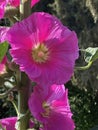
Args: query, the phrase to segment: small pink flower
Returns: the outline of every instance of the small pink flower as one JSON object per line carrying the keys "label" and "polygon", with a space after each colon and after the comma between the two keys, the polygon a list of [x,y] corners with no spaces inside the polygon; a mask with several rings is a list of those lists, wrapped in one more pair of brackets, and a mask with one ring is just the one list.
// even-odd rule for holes
{"label": "small pink flower", "polygon": [[30,78],[32,80],[38,83],[43,85],[46,84],[60,84],[64,83],[68,81],[72,75],[74,69],[75,61],[78,57],[78,40],[75,32],[74,31],[70,31],[67,27],[63,26],[61,22],[58,19],[51,15],[43,12],[38,12],[40,13],[35,13],[30,16],[22,21],[17,23],[8,31],[9,35],[9,41],[11,45],[12,49],[11,50],[11,54],[15,62],[20,65],[20,69],[25,72]]}
{"label": "small pink flower", "polygon": [[7,33],[9,29],[9,27],[1,27],[0,25],[0,43],[2,43],[7,40]]}
{"label": "small pink flower", "polygon": [[69,104],[68,99],[68,90],[65,90],[65,89],[64,85],[52,85],[49,89],[48,91],[47,91],[43,89],[39,86],[35,87],[33,92],[29,100],[29,108],[33,116],[39,121],[43,124],[43,130],[74,130],[74,123],[72,119],[71,120],[72,113],[71,113]]}
{"label": "small pink flower", "polygon": [[[20,0],[0,0],[0,19],[4,17],[5,7],[8,5],[15,6],[13,7],[18,7],[20,4]],[[31,6],[33,6],[39,2],[41,0],[32,0],[31,2]]]}
{"label": "small pink flower", "polygon": [[7,129],[5,130],[17,130],[15,128],[15,124],[17,120],[17,118],[16,117],[12,117],[10,118],[5,118],[0,120],[0,124],[5,128]]}
{"label": "small pink flower", "polygon": [[[7,130],[17,130],[15,128],[16,120],[17,122],[17,117],[12,117],[8,118],[0,119],[0,123],[4,129],[5,127],[6,129]],[[31,120],[29,126],[30,124],[30,128],[31,128],[35,125],[34,124]]]}

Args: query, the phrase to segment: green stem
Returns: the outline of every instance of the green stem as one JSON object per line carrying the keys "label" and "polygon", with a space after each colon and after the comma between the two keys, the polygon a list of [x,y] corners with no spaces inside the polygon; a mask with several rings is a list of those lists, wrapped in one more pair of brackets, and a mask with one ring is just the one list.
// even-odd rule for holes
{"label": "green stem", "polygon": [[19,116],[19,114],[17,106],[15,101],[13,101],[15,100],[11,101],[15,109],[18,116]]}
{"label": "green stem", "polygon": [[18,91],[18,110],[19,114],[18,119],[18,123],[16,124],[19,124],[15,127],[17,127],[17,130],[27,130],[28,127],[29,129],[29,123],[30,115],[28,111],[28,101],[31,91],[31,83],[30,79],[25,75],[27,74],[22,73],[21,81],[21,85],[19,90]]}
{"label": "green stem", "polygon": [[23,19],[28,17],[31,13],[31,0],[21,0],[20,9],[20,20],[24,20]]}
{"label": "green stem", "polygon": [[[17,76],[17,78],[20,83],[19,82],[19,86],[18,89],[19,87],[18,94],[18,109],[19,115],[17,125],[16,123],[17,130],[27,130],[29,127],[29,123],[30,115],[28,111],[28,102],[29,96],[31,92],[31,83],[30,79],[25,75],[27,74],[22,73],[21,78],[19,73],[20,80]],[[23,19],[28,17],[31,13],[31,0],[21,0],[20,9],[19,8],[20,12],[20,20],[24,20]]]}
{"label": "green stem", "polygon": [[79,67],[75,67],[75,70],[86,70],[90,68],[93,62],[89,62],[86,66]]}

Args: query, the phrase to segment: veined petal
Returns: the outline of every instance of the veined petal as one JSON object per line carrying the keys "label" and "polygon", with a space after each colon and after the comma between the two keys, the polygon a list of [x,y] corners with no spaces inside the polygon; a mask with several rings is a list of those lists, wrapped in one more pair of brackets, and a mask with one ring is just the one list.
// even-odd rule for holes
{"label": "veined petal", "polygon": [[[20,68],[22,72],[23,71],[25,71],[28,75],[28,73],[32,73],[33,72],[32,78],[33,77],[38,77],[41,73],[41,69],[38,67],[37,66],[35,63],[33,63],[32,57],[30,51],[28,50],[29,51],[21,49],[20,49],[16,49],[14,50],[10,50],[11,53],[14,58],[14,60],[17,64],[21,64]],[[21,57],[21,59],[19,58],[17,57]]]}
{"label": "veined petal", "polygon": [[63,114],[53,113],[49,119],[48,119],[47,123],[44,124],[43,127],[44,125],[43,130],[74,130],[75,126],[73,120],[69,118],[62,115]]}

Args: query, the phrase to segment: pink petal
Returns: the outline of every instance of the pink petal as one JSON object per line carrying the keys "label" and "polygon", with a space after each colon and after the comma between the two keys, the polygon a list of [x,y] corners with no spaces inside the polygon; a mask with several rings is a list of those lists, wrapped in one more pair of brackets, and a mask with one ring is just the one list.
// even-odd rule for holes
{"label": "pink petal", "polygon": [[32,114],[35,118],[41,122],[45,122],[45,120],[42,116],[41,113],[45,112],[44,111],[43,107],[42,109],[42,104],[45,98],[44,96],[46,95],[43,94],[43,90],[42,90],[39,86],[35,87],[31,96],[29,99],[28,105],[29,103],[29,108]]}
{"label": "pink petal", "polygon": [[[8,118],[0,119],[0,125],[1,123],[3,127],[7,129],[5,130],[17,130],[15,128],[15,124],[17,120],[17,117],[10,117]],[[29,124],[30,128],[34,127],[34,124],[31,120]]]}
{"label": "pink petal", "polygon": [[4,14],[4,8],[0,7],[0,19],[3,18]]}
{"label": "pink petal", "polygon": [[19,6],[20,2],[20,0],[9,0],[9,2],[11,6],[15,6],[15,7]]}
{"label": "pink petal", "polygon": [[31,2],[31,6],[33,6],[39,2],[41,0],[32,0]]}
{"label": "pink petal", "polygon": [[6,5],[6,1],[4,0],[0,0],[0,19],[3,18],[4,14],[5,7]]}
{"label": "pink petal", "polygon": [[[41,69],[37,67],[37,65],[33,62],[32,57],[32,56],[29,50],[27,51],[28,50],[19,49],[15,49],[17,50],[12,50],[10,51],[13,57],[15,57],[17,58],[14,58],[14,60],[17,64],[21,64],[20,68],[21,70],[22,71],[27,70],[25,71],[27,74],[33,72],[32,78],[33,77],[38,77],[41,73]],[[18,57],[21,57],[21,59],[19,58]]]}
{"label": "pink petal", "polygon": [[75,127],[74,124],[73,120],[67,117],[65,117],[62,115],[57,113],[53,113],[47,122],[47,123],[44,124],[43,130],[74,130]]}
{"label": "pink petal", "polygon": [[0,120],[0,122],[5,129],[6,126],[6,130],[17,130],[15,128],[15,124],[17,120],[17,118],[16,117],[12,117],[10,118],[5,118]]}
{"label": "pink petal", "polygon": [[0,27],[0,43],[1,43],[7,40],[7,33],[9,29],[9,27]]}

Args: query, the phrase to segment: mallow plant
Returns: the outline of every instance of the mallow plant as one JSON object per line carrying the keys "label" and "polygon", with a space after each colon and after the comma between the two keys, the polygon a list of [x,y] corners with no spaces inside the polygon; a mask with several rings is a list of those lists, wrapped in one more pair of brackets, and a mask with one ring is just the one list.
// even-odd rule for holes
{"label": "mallow plant", "polygon": [[[71,78],[75,70],[84,70],[89,68],[92,64],[98,57],[98,48],[93,48],[89,47],[89,48],[82,50],[85,51],[85,60],[87,63],[87,65],[82,67],[75,67],[75,62],[79,57],[79,50],[78,42],[78,38],[76,33],[65,26],[62,23],[57,17],[47,13],[43,12],[37,12],[31,13],[31,9],[35,4],[39,4],[40,0],[0,0],[0,19],[7,17],[11,22],[11,26],[7,27],[0,27],[0,85],[0,89],[5,88],[3,93],[0,94],[0,99],[8,97],[14,106],[17,113],[17,117],[11,117],[0,119],[0,126],[2,130],[74,130],[76,126],[72,116],[73,115],[71,111],[69,102],[68,97],[68,90],[65,86],[66,84]],[[14,91],[17,91],[17,104],[15,101],[14,95]]]}

